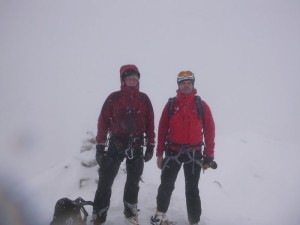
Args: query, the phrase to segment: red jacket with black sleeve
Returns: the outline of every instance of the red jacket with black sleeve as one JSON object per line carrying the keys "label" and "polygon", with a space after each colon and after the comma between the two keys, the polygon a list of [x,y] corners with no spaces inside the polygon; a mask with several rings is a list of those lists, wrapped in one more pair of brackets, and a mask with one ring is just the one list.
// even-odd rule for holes
{"label": "red jacket with black sleeve", "polygon": [[[171,118],[169,118],[169,107],[167,103],[163,110],[160,120],[159,124],[158,135],[157,156],[162,156],[165,148],[166,150],[166,145],[167,141],[179,145],[188,145],[195,146],[200,144],[203,140],[205,144],[205,150],[204,154],[213,158],[214,157],[215,135],[215,126],[212,114],[210,109],[206,102],[202,101],[202,105],[204,113],[203,124],[202,123],[202,118],[199,118],[198,113],[197,104],[195,100],[195,96],[198,90],[194,89],[192,93],[188,95],[182,95],[178,89],[177,94],[173,104]],[[200,151],[200,148],[196,149],[196,150]]]}
{"label": "red jacket with black sleeve", "polygon": [[98,120],[98,130],[96,139],[98,144],[105,144],[107,140],[108,135],[121,138],[126,139],[141,137],[145,134],[149,145],[155,145],[154,120],[154,114],[151,102],[149,98],[145,93],[139,92],[138,87],[129,87],[122,85],[120,91],[117,91],[110,94],[104,103],[100,114]]}

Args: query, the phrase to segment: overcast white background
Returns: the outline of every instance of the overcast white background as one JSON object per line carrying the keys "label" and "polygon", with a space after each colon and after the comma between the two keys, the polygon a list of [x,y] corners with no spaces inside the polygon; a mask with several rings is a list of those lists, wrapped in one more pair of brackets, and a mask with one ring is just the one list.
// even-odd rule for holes
{"label": "overcast white background", "polygon": [[[163,106],[169,97],[174,96],[177,87],[176,76],[181,70],[192,70],[195,74],[198,93],[210,106],[214,115],[216,126],[216,158],[220,151],[227,159],[226,163],[231,164],[238,160],[236,156],[222,146],[221,137],[247,132],[254,133],[260,137],[266,137],[298,147],[300,119],[299,83],[300,61],[300,2],[295,0],[272,0],[174,1],[118,0],[114,1],[44,0],[0,0],[0,142],[1,166],[14,175],[18,175],[18,181],[26,180],[37,175],[78,152],[87,130],[96,132],[96,122],[103,103],[109,93],[120,88],[119,69],[123,64],[132,63],[138,66],[141,72],[140,89],[148,95],[152,101],[155,113],[156,129]],[[282,158],[287,159],[294,155],[295,149],[282,147]],[[252,146],[259,149],[255,154],[265,156],[267,161],[272,159],[261,146]]]}

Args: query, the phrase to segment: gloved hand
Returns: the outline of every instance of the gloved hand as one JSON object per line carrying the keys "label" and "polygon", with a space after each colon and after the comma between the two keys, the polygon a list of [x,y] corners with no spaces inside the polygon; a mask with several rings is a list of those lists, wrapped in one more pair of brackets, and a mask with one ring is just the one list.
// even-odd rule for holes
{"label": "gloved hand", "polygon": [[213,163],[214,158],[206,155],[204,155],[202,159],[202,163],[203,167],[204,170],[208,169],[211,165],[212,161]]}
{"label": "gloved hand", "polygon": [[144,156],[144,161],[147,162],[152,159],[154,150],[154,145],[147,145],[146,150]]}
{"label": "gloved hand", "polygon": [[103,163],[103,159],[105,156],[105,150],[104,152],[105,148],[105,145],[99,144],[97,144],[96,147],[96,160],[101,167],[102,161]]}

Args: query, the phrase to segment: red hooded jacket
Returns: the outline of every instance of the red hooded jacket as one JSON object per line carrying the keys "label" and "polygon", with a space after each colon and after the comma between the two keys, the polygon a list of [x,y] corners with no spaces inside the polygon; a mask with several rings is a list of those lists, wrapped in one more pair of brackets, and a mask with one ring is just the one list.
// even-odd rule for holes
{"label": "red hooded jacket", "polygon": [[104,103],[98,120],[98,130],[96,139],[98,144],[105,144],[107,140],[107,135],[118,137],[124,139],[134,138],[138,137],[142,137],[145,132],[148,144],[153,145],[155,144],[154,139],[155,139],[154,126],[154,114],[151,102],[149,98],[145,93],[139,92],[139,86],[135,87],[130,87],[126,86],[123,81],[121,86],[121,90],[112,93],[108,97]]}
{"label": "red hooded jacket", "polygon": [[[168,111],[169,109],[168,104],[165,106],[161,116],[159,124],[158,137],[157,156],[162,156],[165,148],[166,150],[166,143],[168,140],[172,143],[176,144],[189,145],[194,146],[200,144],[203,140],[205,143],[205,154],[211,157],[214,157],[214,149],[215,127],[214,122],[211,111],[209,107],[206,102],[202,101],[202,105],[204,112],[204,120],[202,125],[202,119],[198,115],[197,102],[196,104],[195,97],[197,91],[195,88],[192,93],[188,95],[182,95],[178,89],[177,91],[177,95],[174,101],[172,114],[170,119]],[[196,149],[196,150],[200,151],[200,148]]]}

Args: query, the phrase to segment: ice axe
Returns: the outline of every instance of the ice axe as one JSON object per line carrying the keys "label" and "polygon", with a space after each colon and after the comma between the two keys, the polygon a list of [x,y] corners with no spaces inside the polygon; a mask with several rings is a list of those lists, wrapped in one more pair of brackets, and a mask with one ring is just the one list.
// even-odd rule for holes
{"label": "ice axe", "polygon": [[203,171],[208,169],[209,168],[213,169],[217,169],[218,166],[216,162],[215,161],[211,161],[213,162],[207,163],[199,162],[200,165],[203,170]]}

